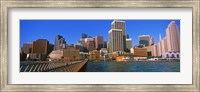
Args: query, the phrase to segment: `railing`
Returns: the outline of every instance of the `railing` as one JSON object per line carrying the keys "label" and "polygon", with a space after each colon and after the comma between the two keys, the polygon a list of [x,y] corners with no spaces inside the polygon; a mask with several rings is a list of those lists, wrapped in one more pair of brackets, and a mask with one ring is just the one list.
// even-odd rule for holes
{"label": "railing", "polygon": [[85,65],[87,61],[78,61],[68,62],[52,61],[22,61],[24,62],[20,62],[20,72],[77,72]]}

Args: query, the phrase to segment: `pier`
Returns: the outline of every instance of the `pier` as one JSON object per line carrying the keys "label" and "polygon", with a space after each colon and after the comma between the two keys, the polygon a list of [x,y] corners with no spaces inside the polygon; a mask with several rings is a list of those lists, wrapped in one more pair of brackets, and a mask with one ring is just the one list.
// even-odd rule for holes
{"label": "pier", "polygon": [[87,63],[87,61],[76,61],[70,62],[54,61],[23,61],[21,62],[20,63],[20,72],[74,72],[83,71],[83,70]]}

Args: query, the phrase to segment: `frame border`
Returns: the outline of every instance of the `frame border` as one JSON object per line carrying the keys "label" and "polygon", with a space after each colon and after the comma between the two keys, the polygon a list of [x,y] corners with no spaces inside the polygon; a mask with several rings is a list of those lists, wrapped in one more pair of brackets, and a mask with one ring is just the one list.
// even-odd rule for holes
{"label": "frame border", "polygon": [[[168,0],[137,0],[139,1],[133,0],[99,0],[101,1],[95,0],[84,0],[86,1],[80,0],[37,0],[0,0],[0,56],[0,91],[194,91],[198,92],[200,91],[200,87],[199,83],[200,79],[200,44],[200,28],[199,30],[200,23],[199,25],[200,19],[200,0],[174,0],[176,1]],[[34,84],[30,85],[18,85],[8,84],[8,62],[9,58],[8,47],[8,12],[9,8],[192,8],[192,44],[192,62],[193,66],[192,70],[192,84],[181,84],[183,85],[175,84],[152,85],[142,84],[123,84],[118,85],[106,84],[102,84],[88,85],[90,84],[82,85],[81,84],[75,85],[66,85],[68,84],[60,85],[50,85],[46,84],[42,85],[38,85]]]}

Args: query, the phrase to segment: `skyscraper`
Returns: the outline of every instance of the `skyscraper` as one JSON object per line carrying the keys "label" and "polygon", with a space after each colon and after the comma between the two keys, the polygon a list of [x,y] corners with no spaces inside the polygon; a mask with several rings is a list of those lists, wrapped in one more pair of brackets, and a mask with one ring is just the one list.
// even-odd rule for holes
{"label": "skyscraper", "polygon": [[165,36],[161,41],[162,54],[163,55],[166,51],[167,53],[167,41]]}
{"label": "skyscraper", "polygon": [[123,47],[124,42],[123,44],[123,38],[122,29],[111,29],[109,32],[109,52],[111,53],[117,51],[124,51],[124,45]]}
{"label": "skyscraper", "polygon": [[149,46],[150,46],[154,45],[155,41],[154,43],[154,38],[152,36],[149,41]]}
{"label": "skyscraper", "polygon": [[60,35],[56,35],[55,40],[54,46],[55,44],[54,49],[55,50],[57,50],[62,49],[66,47],[66,42],[64,38]]}
{"label": "skyscraper", "polygon": [[95,50],[95,42],[93,41],[89,41],[85,44],[87,45],[87,49],[90,51]]}
{"label": "skyscraper", "polygon": [[108,44],[107,41],[104,41],[103,46],[103,48],[107,48],[108,45],[106,44]]}
{"label": "skyscraper", "polygon": [[158,54],[157,51],[158,53],[157,49],[157,45],[155,44],[151,46],[152,50],[152,56],[158,56]]}
{"label": "skyscraper", "polygon": [[149,41],[150,37],[149,35],[143,35],[139,36],[139,45],[148,46],[149,45]]}
{"label": "skyscraper", "polygon": [[166,32],[167,46],[167,50],[170,52],[172,52],[175,51],[173,52],[180,51],[180,39],[178,29],[178,27],[175,23],[175,21],[172,21],[168,26],[167,30],[166,28]]}
{"label": "skyscraper", "polygon": [[125,36],[126,36],[125,25],[125,21],[114,20],[111,24],[112,24],[112,29],[121,29],[122,31],[122,35]]}
{"label": "skyscraper", "polygon": [[161,34],[159,34],[159,41],[157,47],[157,52],[158,56],[162,56],[163,51],[162,53],[163,48],[162,50],[163,45],[162,47],[163,43]]}
{"label": "skyscraper", "polygon": [[103,48],[103,44],[104,40],[103,42],[103,36],[96,36],[95,39],[95,47],[98,51],[99,50],[102,48]]}
{"label": "skyscraper", "polygon": [[131,38],[127,38],[126,41],[126,47],[130,50],[132,47],[132,39]]}
{"label": "skyscraper", "polygon": [[114,20],[111,24],[112,24],[112,29],[121,29],[122,30],[123,42],[123,47],[125,52],[126,48],[126,32],[125,25],[125,21]]}
{"label": "skyscraper", "polygon": [[82,33],[81,36],[81,38],[87,38],[89,36],[86,34]]}

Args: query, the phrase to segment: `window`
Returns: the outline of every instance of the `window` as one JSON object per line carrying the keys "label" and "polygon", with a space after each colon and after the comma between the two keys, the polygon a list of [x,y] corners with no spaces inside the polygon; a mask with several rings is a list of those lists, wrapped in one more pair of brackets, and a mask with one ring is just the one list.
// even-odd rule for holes
{"label": "window", "polygon": [[171,58],[175,58],[174,53],[173,55],[172,53]]}

